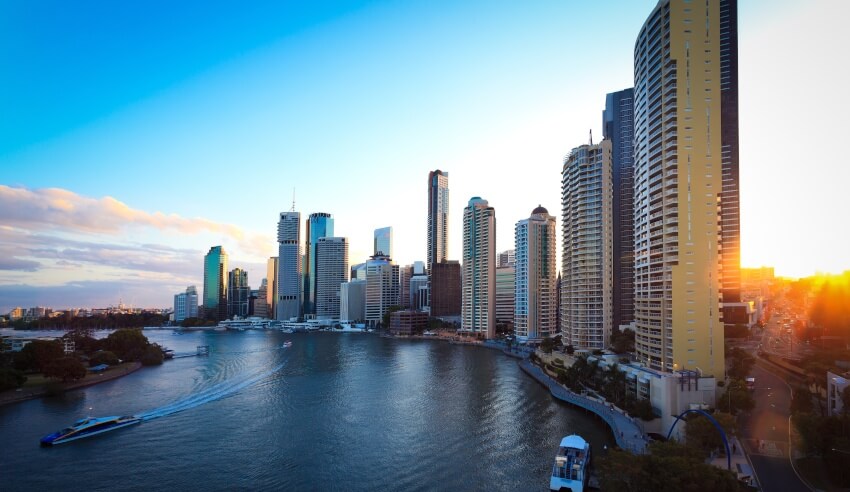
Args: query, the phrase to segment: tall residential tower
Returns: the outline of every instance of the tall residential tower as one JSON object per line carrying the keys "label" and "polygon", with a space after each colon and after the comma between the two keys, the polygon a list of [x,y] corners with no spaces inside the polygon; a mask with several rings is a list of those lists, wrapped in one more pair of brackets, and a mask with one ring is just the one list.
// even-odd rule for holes
{"label": "tall residential tower", "polygon": [[640,30],[634,49],[635,297],[636,355],[640,361],[665,371],[693,370],[722,379],[724,375],[724,332],[721,317],[721,253],[720,248],[723,181],[722,146],[722,95],[720,2],[695,3],[682,0],[660,0]]}
{"label": "tall residential tower", "polygon": [[429,173],[428,184],[428,212],[427,251],[426,266],[429,272],[432,264],[446,261],[448,257],[448,228],[449,204],[448,173],[438,170]]}
{"label": "tall residential tower", "polygon": [[555,218],[551,216],[545,208],[539,206],[532,211],[531,216],[518,222],[515,227],[515,305],[514,328],[519,341],[539,340],[555,335],[556,319],[558,315],[556,297],[557,265],[556,257],[557,251]]}
{"label": "tall residential tower", "polygon": [[495,291],[496,279],[495,271],[496,261],[496,221],[494,208],[489,206],[488,202],[479,197],[472,197],[464,211],[463,235],[462,290],[462,321],[461,330],[485,336],[487,339],[495,338],[495,313],[496,295]]}
{"label": "tall residential tower", "polygon": [[577,349],[593,350],[606,348],[610,338],[612,319],[612,214],[611,141],[607,139],[596,145],[582,145],[572,150],[563,165],[562,178],[562,273],[560,305],[562,340],[565,345],[570,345]]}

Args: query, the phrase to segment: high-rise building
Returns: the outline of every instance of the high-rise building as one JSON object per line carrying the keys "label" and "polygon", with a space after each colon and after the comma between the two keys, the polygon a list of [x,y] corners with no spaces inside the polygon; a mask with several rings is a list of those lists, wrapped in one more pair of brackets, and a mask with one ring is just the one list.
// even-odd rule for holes
{"label": "high-rise building", "polygon": [[327,213],[311,213],[306,222],[306,239],[305,250],[306,264],[303,271],[304,280],[303,293],[303,312],[304,316],[317,314],[315,305],[316,299],[316,245],[321,237],[332,237],[334,234],[334,220],[331,214]]}
{"label": "high-rise building", "polygon": [[376,229],[374,230],[373,249],[373,255],[383,255],[392,258],[393,256],[393,230],[391,226]]}
{"label": "high-rise building", "polygon": [[228,256],[221,246],[213,246],[204,258],[204,289],[203,296],[204,316],[207,318],[214,318],[220,320],[227,318],[227,286]]}
{"label": "high-rise building", "polygon": [[399,267],[399,290],[400,294],[399,305],[404,309],[409,309],[412,305],[412,299],[410,287],[410,280],[413,275],[413,265],[407,265]]}
{"label": "high-rise building", "polygon": [[357,279],[358,280],[366,280],[366,262],[351,266],[350,279],[353,280]]}
{"label": "high-rise building", "polygon": [[606,139],[596,145],[583,145],[573,149],[564,162],[562,173],[562,276],[560,307],[562,342],[577,349],[605,349],[610,339],[612,317],[612,210],[611,141]]}
{"label": "high-rise building", "polygon": [[516,296],[515,287],[515,268],[506,266],[496,268],[496,301],[495,314],[497,323],[506,323],[513,325],[514,321],[515,303]]}
{"label": "high-rise building", "polygon": [[340,285],[340,321],[348,321],[361,322],[366,320],[365,306],[366,286],[367,282],[364,278],[359,280],[355,279],[348,282],[345,282]]}
{"label": "high-rise building", "polygon": [[429,173],[428,184],[428,212],[427,251],[426,266],[429,270],[432,264],[447,260],[448,250],[448,229],[449,207],[448,173],[438,170]]}
{"label": "high-rise building", "polygon": [[266,278],[263,278],[260,286],[257,290],[257,294],[254,303],[253,315],[260,318],[269,318],[270,309],[267,302],[268,296],[268,282]]}
{"label": "high-rise building", "polygon": [[530,218],[519,221],[515,227],[515,307],[514,328],[517,339],[521,341],[538,340],[555,335],[557,312],[556,290],[557,272],[557,244],[555,220],[544,207],[539,206],[532,211]]}
{"label": "high-rise building", "polygon": [[280,213],[278,227],[278,240],[279,246],[277,264],[277,291],[276,312],[275,319],[280,320],[287,320],[300,317],[302,305],[302,262],[300,248],[300,213],[293,211]]}
{"label": "high-rise building", "polygon": [[414,275],[410,281],[410,287],[411,307],[414,309],[426,311],[430,311],[430,290],[428,276],[426,275]]}
{"label": "high-rise building", "polygon": [[431,315],[435,317],[453,317],[460,316],[462,312],[462,279],[461,266],[459,262],[447,260],[431,265],[430,287],[429,298]]}
{"label": "high-rise building", "polygon": [[635,44],[634,55],[635,284],[636,355],[640,361],[663,371],[694,370],[723,380],[724,374],[724,334],[720,311],[721,283],[721,255],[720,246],[723,181],[722,146],[722,94],[720,1],[698,5],[682,0],[660,0],[641,29]]}
{"label": "high-rise building", "polygon": [[267,317],[271,319],[276,319],[277,294],[278,282],[277,278],[278,272],[278,257],[270,257],[267,261],[267,284],[266,293]]}
{"label": "high-rise building", "polygon": [[513,249],[502,252],[498,254],[497,268],[514,267],[516,264],[516,251]]}
{"label": "high-rise building", "polygon": [[721,286],[722,302],[731,306],[723,308],[724,323],[728,327],[746,320],[746,311],[732,306],[741,303],[740,242],[740,199],[739,174],[738,76],[737,0],[719,0],[720,101],[721,121],[721,146],[722,188],[720,204],[721,218]]}
{"label": "high-rise building", "polygon": [[324,237],[319,239],[316,245],[316,318],[321,319],[340,319],[340,285],[346,281],[349,270],[348,257],[348,251],[349,247],[347,239],[343,237]]}
{"label": "high-rise building", "polygon": [[198,299],[196,286],[188,286],[185,292],[178,294],[174,296],[174,322],[180,322],[187,318],[194,318],[198,317]]}
{"label": "high-rise building", "polygon": [[248,317],[250,310],[250,298],[251,290],[248,281],[247,271],[239,268],[235,268],[228,273],[228,308],[227,313],[229,319],[235,316],[244,317]]}
{"label": "high-rise building", "polygon": [[479,197],[472,197],[464,210],[463,239],[462,317],[461,330],[482,335],[489,339],[495,338],[495,275],[496,255],[495,251],[496,231],[495,209],[489,206],[488,202]]}
{"label": "high-rise building", "polygon": [[634,210],[633,113],[634,89],[629,89],[607,94],[605,109],[603,113],[603,137],[611,142],[612,195],[613,273],[612,326],[615,330],[622,325],[628,325],[634,320]]}
{"label": "high-rise building", "polygon": [[391,263],[390,258],[386,256],[376,255],[366,262],[365,319],[372,324],[376,324],[382,322],[383,315],[388,311],[391,306],[397,305],[399,298],[399,267]]}

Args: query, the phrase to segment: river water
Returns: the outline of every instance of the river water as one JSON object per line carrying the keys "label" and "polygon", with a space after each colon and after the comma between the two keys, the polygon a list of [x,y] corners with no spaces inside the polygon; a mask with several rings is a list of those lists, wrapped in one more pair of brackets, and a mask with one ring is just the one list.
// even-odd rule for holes
{"label": "river water", "polygon": [[[43,398],[0,407],[0,486],[4,490],[371,490],[547,490],[552,461],[561,437],[575,432],[589,440],[596,452],[614,443],[607,426],[593,416],[558,401],[517,367],[516,361],[496,351],[429,340],[397,340],[366,334],[284,334],[276,331],[190,332],[177,336],[169,330],[145,330],[147,338],[179,352],[194,351],[197,345],[210,345],[210,356],[175,359],[157,367],[145,368],[125,377],[51,398]],[[86,416],[141,415],[147,419],[141,424],[50,448],[39,448],[39,438]],[[292,348],[282,348],[284,341],[293,341]]]}

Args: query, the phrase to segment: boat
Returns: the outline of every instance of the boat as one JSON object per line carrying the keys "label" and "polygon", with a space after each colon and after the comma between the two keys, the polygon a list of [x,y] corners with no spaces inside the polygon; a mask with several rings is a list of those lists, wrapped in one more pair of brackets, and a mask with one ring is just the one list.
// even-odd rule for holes
{"label": "boat", "polygon": [[589,476],[588,468],[591,460],[590,444],[578,435],[569,435],[562,439],[557,453],[550,480],[550,490],[555,491],[581,492],[585,490]]}
{"label": "boat", "polygon": [[288,348],[292,346],[292,342],[290,341],[285,341],[283,345],[284,348]]}
{"label": "boat", "polygon": [[140,423],[142,419],[136,416],[112,416],[96,418],[88,417],[75,422],[72,426],[46,436],[40,440],[42,446],[50,446],[88,437],[117,429],[131,425]]}

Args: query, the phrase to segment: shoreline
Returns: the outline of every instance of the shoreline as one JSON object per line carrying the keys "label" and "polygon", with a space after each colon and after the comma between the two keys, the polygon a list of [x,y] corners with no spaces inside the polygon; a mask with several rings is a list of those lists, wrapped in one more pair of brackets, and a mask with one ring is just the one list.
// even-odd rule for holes
{"label": "shoreline", "polygon": [[[141,362],[135,362],[122,368],[118,368],[99,374],[90,374],[88,379],[85,378],[76,382],[62,383],[63,392],[79,389],[120,378],[137,371],[142,367]],[[47,390],[42,386],[21,390],[23,391],[9,390],[0,394],[0,406],[16,403],[42,397],[47,396]]]}

